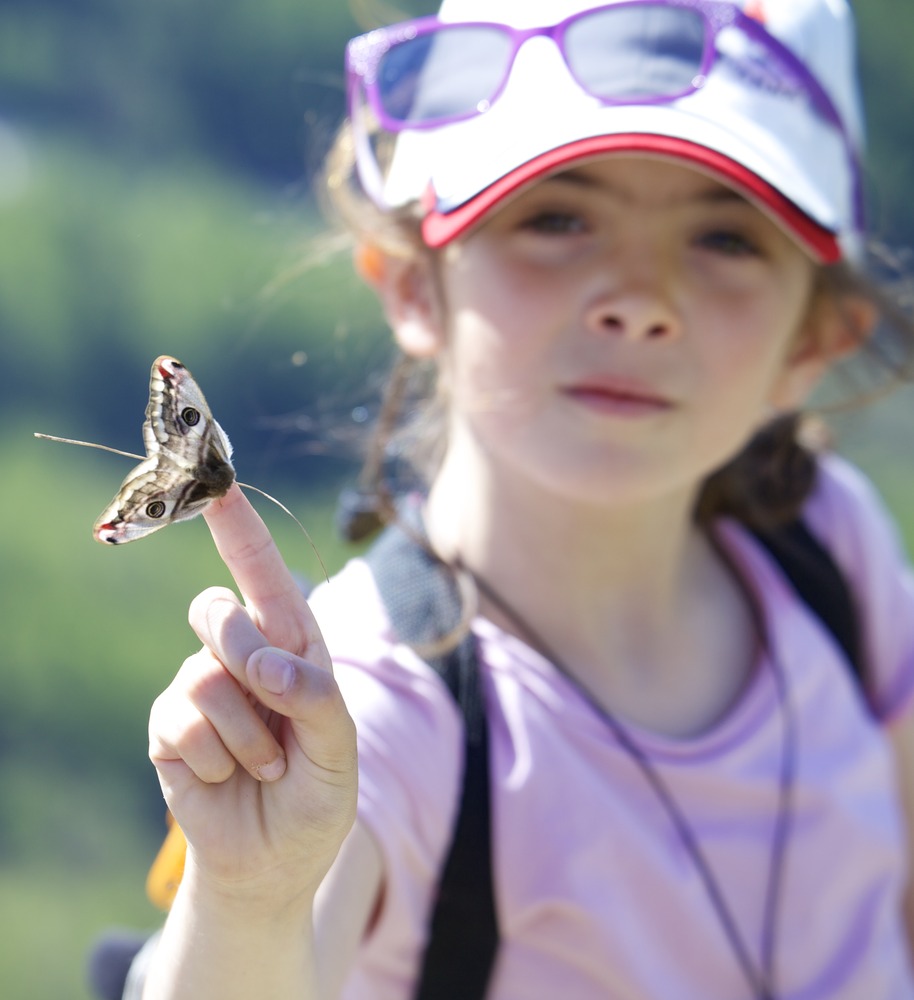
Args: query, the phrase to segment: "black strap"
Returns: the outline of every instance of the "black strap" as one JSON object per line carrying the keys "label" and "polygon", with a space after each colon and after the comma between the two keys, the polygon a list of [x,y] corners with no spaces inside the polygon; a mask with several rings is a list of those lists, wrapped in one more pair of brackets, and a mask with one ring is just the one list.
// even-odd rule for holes
{"label": "black strap", "polygon": [[862,690],[866,694],[866,676],[860,630],[860,617],[847,581],[831,555],[801,519],[767,532],[756,531],[755,535],[779,565],[801,599],[822,622],[841,648],[852,671]]}
{"label": "black strap", "polygon": [[[444,679],[464,715],[465,761],[462,789],[452,842],[442,871],[415,1000],[484,1000],[499,941],[492,877],[488,748],[488,737],[474,637],[468,634],[454,651],[428,662]],[[387,528],[366,556],[395,632],[406,643],[426,643],[448,633],[460,620],[460,599],[451,573],[400,527]],[[755,534],[783,570],[800,597],[820,619],[844,651],[853,674],[863,684],[865,673],[862,659],[858,615],[848,585],[828,551],[800,520],[779,529]]]}
{"label": "black strap", "polygon": [[[441,675],[462,712],[464,724],[464,770],[460,798],[450,847],[442,868],[415,1000],[483,1000],[498,947],[499,938],[492,879],[488,750],[488,732],[474,636],[468,633],[454,650],[427,662]],[[451,572],[399,527],[388,528],[366,555],[395,633],[403,641],[414,644],[429,643],[451,632],[461,621],[461,601]]]}

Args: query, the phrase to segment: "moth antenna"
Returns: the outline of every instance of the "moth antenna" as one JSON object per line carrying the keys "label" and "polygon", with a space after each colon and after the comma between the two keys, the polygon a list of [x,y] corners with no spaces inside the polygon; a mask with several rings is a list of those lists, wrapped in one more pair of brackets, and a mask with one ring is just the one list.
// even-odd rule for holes
{"label": "moth antenna", "polygon": [[55,436],[38,432],[33,432],[36,438],[62,443],[92,448],[109,452],[140,461],[146,461],[145,457],[104,445],[96,443],[82,441]]}
{"label": "moth antenna", "polygon": [[307,530],[302,523],[281,501],[257,487],[236,480],[239,486],[252,491],[271,501],[290,517],[298,526],[301,529],[319,562],[327,582],[331,581],[330,580],[328,571],[316,546]]}

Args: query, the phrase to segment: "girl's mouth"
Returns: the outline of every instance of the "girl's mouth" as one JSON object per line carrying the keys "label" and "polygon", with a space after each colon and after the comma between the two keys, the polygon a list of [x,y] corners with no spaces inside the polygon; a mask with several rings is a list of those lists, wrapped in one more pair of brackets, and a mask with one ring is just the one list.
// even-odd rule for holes
{"label": "girl's mouth", "polygon": [[672,409],[674,404],[670,399],[662,395],[647,384],[637,380],[614,377],[597,377],[563,387],[562,392],[572,400],[594,411],[613,415],[634,417],[655,415]]}

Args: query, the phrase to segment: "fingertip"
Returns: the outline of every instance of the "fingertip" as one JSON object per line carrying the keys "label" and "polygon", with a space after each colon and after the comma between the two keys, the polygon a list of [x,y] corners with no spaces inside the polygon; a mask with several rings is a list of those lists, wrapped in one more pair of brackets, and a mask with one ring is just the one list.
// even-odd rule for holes
{"label": "fingertip", "polygon": [[260,518],[236,481],[223,496],[214,499],[203,509],[203,516],[217,545],[221,538],[231,540],[241,532],[260,521]]}
{"label": "fingertip", "polygon": [[224,496],[214,498],[203,510],[203,515],[207,522],[212,520],[219,521],[226,511],[230,511],[239,501],[250,506],[237,481],[233,481]]}
{"label": "fingertip", "polygon": [[275,781],[282,777],[285,773],[287,768],[287,760],[284,754],[280,754],[267,764],[255,766],[252,770],[254,776],[259,780],[267,783]]}
{"label": "fingertip", "polygon": [[195,596],[190,603],[188,610],[188,621],[196,631],[198,624],[205,621],[215,601],[228,601],[235,605],[241,605],[238,597],[231,589],[221,586],[214,586],[208,588]]}

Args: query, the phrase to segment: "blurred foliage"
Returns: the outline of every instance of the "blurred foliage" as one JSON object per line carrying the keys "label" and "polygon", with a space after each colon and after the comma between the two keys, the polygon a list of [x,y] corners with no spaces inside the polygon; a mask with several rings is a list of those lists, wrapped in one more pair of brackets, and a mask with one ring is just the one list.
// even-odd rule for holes
{"label": "blurred foliage", "polygon": [[[162,831],[162,802],[144,752],[147,707],[196,643],[185,623],[187,602],[206,585],[228,582],[202,523],[181,525],[136,546],[113,551],[94,544],[88,530],[129,467],[126,460],[31,439],[34,429],[138,450],[150,361],[159,353],[174,353],[191,367],[235,445],[240,477],[276,494],[303,520],[331,571],[348,555],[332,531],[332,506],[340,479],[349,475],[390,349],[376,307],[353,275],[347,256],[326,240],[314,193],[316,171],[343,112],[342,50],[347,37],[384,20],[431,12],[434,4],[402,0],[193,0],[0,0],[0,437],[5,485],[0,540],[3,696],[0,700],[0,909],[8,917],[0,952],[4,998],[87,998],[81,969],[90,940],[107,923],[154,924],[158,918],[143,901],[142,878]],[[914,33],[914,6],[901,0],[870,0],[858,8],[871,155],[869,173],[874,232],[895,243],[914,244],[914,208],[906,187],[914,167],[914,120],[907,112],[914,84],[907,46]],[[838,431],[882,484],[909,540],[914,538],[906,513],[912,485],[905,463],[909,400],[904,398]],[[289,562],[315,580],[320,568],[296,525],[256,497]]]}
{"label": "blurred foliage", "polygon": [[854,4],[859,36],[859,62],[867,125],[867,168],[870,227],[874,235],[892,244],[907,247],[914,245],[914,205],[910,196],[910,181],[914,173],[914,119],[909,112],[914,76],[909,43],[914,34],[914,5],[901,0],[868,0]]}

